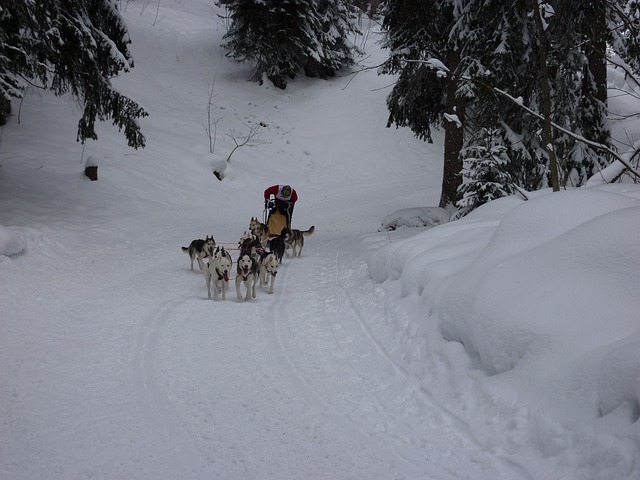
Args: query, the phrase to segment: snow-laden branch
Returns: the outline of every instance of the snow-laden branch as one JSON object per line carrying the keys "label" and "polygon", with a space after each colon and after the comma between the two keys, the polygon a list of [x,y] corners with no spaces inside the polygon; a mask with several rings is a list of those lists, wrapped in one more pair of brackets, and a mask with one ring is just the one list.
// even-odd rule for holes
{"label": "snow-laden branch", "polygon": [[[541,120],[545,120],[544,116],[524,105],[521,97],[514,97],[503,90],[489,84],[480,80],[463,75],[458,75],[452,72],[440,60],[433,58],[423,60],[405,60],[408,62],[421,63],[432,69],[436,70],[438,75],[454,75],[460,80],[470,82],[487,88],[504,97],[531,115]],[[621,155],[606,145],[592,141],[565,128],[552,121],[549,124],[555,129],[562,132],[576,140],[590,146],[595,149],[608,153],[624,166],[630,174],[639,179],[640,179],[640,171],[636,170],[631,164],[631,160],[640,153],[640,146],[629,151]]]}
{"label": "snow-laden branch", "polygon": [[[640,149],[631,150],[622,155],[618,154],[615,150],[606,145],[592,141],[565,128],[552,121],[550,123],[553,128],[566,134],[578,141],[584,143],[597,150],[603,151],[613,156],[618,161],[624,165],[631,174],[640,179],[640,171],[636,170],[631,164],[630,160],[640,152]],[[506,92],[496,87],[490,87],[497,93],[503,96],[520,107],[528,113],[537,118],[544,120],[544,117],[540,114],[527,107],[523,104],[521,99],[512,96]]]}

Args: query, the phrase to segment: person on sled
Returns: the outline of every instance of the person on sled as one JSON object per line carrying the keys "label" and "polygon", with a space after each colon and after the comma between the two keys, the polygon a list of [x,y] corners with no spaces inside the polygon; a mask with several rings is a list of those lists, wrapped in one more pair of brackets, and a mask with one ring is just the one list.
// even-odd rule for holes
{"label": "person on sled", "polygon": [[[290,185],[274,185],[264,190],[265,210],[269,208],[269,217],[267,223],[270,235],[280,235],[283,227],[291,228],[291,220],[294,206],[298,198],[297,193]],[[273,200],[270,200],[273,195]]]}

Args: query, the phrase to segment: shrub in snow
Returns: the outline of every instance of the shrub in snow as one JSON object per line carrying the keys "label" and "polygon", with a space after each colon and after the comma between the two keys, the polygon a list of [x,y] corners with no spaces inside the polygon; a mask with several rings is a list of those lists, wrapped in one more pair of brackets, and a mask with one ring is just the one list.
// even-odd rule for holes
{"label": "shrub in snow", "polygon": [[513,183],[510,175],[507,170],[509,162],[506,146],[501,143],[498,129],[483,129],[479,144],[466,147],[462,152],[464,160],[462,173],[463,181],[458,190],[462,197],[456,204],[460,210],[459,216],[462,216],[481,205],[495,199],[510,195],[514,193]]}
{"label": "shrub in snow", "polygon": [[259,80],[265,75],[277,88],[285,89],[289,78],[294,79],[301,69],[308,76],[325,78],[333,76],[341,68],[354,63],[354,54],[359,51],[349,40],[350,35],[357,32],[354,10],[348,3],[335,0],[284,0],[277,2],[267,2],[260,0],[218,0],[218,4],[228,9],[231,22],[228,31],[223,38],[225,42],[223,46],[228,50],[228,56],[240,61],[253,61],[255,65],[251,79]]}

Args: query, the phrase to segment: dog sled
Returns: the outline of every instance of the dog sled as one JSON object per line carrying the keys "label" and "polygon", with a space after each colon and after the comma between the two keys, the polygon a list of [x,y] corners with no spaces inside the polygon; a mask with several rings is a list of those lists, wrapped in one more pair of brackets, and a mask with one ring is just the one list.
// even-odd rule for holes
{"label": "dog sled", "polygon": [[284,228],[290,227],[290,219],[277,208],[274,199],[270,199],[265,204],[265,208],[263,214],[264,218],[263,221],[268,228],[268,233],[270,237],[275,236],[279,236]]}

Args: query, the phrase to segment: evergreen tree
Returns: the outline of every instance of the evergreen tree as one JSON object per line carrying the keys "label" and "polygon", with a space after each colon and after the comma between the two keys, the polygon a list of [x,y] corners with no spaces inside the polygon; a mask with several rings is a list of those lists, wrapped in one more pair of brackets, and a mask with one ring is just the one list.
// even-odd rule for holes
{"label": "evergreen tree", "polygon": [[443,116],[446,110],[446,98],[447,84],[452,77],[439,74],[422,61],[431,58],[445,59],[440,57],[448,48],[447,38],[453,22],[453,9],[451,5],[437,0],[387,0],[384,5],[383,14],[383,27],[387,33],[383,46],[389,50],[389,57],[381,69],[381,73],[390,74],[400,74],[387,100],[389,115],[386,126],[409,127],[417,138],[432,143],[432,129],[442,126]]}
{"label": "evergreen tree", "polygon": [[[549,20],[549,29],[551,51],[549,60],[557,73],[553,78],[554,94],[554,121],[568,128],[575,133],[598,143],[610,146],[610,134],[607,122],[607,94],[606,73],[607,51],[613,52],[629,64],[632,72],[637,75],[640,71],[640,33],[639,6],[637,0],[606,0],[595,2],[588,0],[558,0],[553,3],[554,11]],[[601,152],[565,134],[557,133],[555,143],[561,165],[562,183],[568,186],[580,186],[591,176],[609,163],[610,159]]]}
{"label": "evergreen tree", "polygon": [[603,0],[606,7],[605,15],[606,27],[606,44],[624,61],[630,66],[632,72],[636,74],[640,71],[640,0]]}
{"label": "evergreen tree", "polygon": [[464,78],[471,79],[467,87],[470,99],[467,111],[468,138],[472,144],[485,126],[490,125],[499,126],[499,131],[493,135],[499,135],[510,159],[508,168],[515,182],[528,190],[536,190],[546,185],[543,144],[537,132],[541,130],[541,120],[531,116],[505,97],[496,93],[495,87],[514,96],[522,98],[524,104],[537,106],[539,102],[539,89],[537,78],[539,69],[536,27],[531,15],[531,5],[529,0],[516,0],[509,2],[498,0],[484,0],[467,4],[463,21],[459,22],[452,34],[466,38]]}
{"label": "evergreen tree", "polygon": [[[454,1],[422,0],[388,0],[385,4],[383,25],[387,33],[385,45],[390,51],[390,56],[383,66],[382,73],[399,73],[399,77],[386,101],[390,113],[387,125],[408,126],[418,138],[431,142],[431,129],[442,126],[445,130],[445,145],[442,188],[439,204],[442,208],[456,203],[462,163],[459,154],[463,144],[467,95],[459,80],[462,57],[461,43],[462,39],[449,35],[461,14]],[[445,74],[441,71],[437,71],[423,62],[431,58],[436,58],[446,63],[451,73]]]}
{"label": "evergreen tree", "polygon": [[461,197],[457,204],[460,210],[460,216],[465,214],[483,204],[488,202],[514,193],[513,182],[507,170],[509,159],[507,155],[507,147],[501,143],[500,132],[496,129],[489,129],[483,128],[477,143],[467,147],[463,150],[464,166],[462,173],[463,181],[459,188]]}
{"label": "evergreen tree", "polygon": [[[580,185],[609,161],[605,156],[571,136],[552,130],[548,143],[539,136],[545,123],[496,92],[496,88],[522,99],[522,103],[535,112],[543,112],[546,103],[549,120],[589,139],[606,145],[610,141],[606,119],[606,48],[614,51],[634,69],[640,66],[639,0],[550,0],[546,1],[524,0],[483,0],[449,1],[387,0],[384,25],[387,30],[387,46],[391,53],[383,71],[400,75],[388,99],[389,123],[409,127],[421,138],[431,140],[431,129],[438,126],[444,113],[453,114],[447,105],[456,107],[455,118],[465,130],[464,142],[469,142],[486,125],[497,125],[511,161],[508,167],[515,183],[529,190],[546,187],[551,171],[545,145],[552,143],[559,160],[562,184]],[[445,176],[442,187],[455,180],[451,170],[456,168],[454,149],[464,147],[459,138],[449,142],[450,125],[445,124]],[[539,51],[543,43],[534,21],[538,10],[545,11],[544,45],[547,50],[542,60]],[[432,57],[440,60],[450,69],[445,78],[422,63]],[[541,59],[548,73],[542,80]],[[454,95],[459,103],[452,102]]]}
{"label": "evergreen tree", "polygon": [[238,60],[256,62],[251,78],[261,82],[264,74],[276,87],[284,89],[287,83],[287,78],[294,79],[302,69],[307,76],[326,78],[334,75],[340,68],[354,64],[354,55],[357,51],[348,38],[350,34],[356,32],[354,17],[354,9],[342,0],[219,0],[219,4],[225,6],[230,13],[231,24],[224,38],[225,42],[223,46],[229,51],[228,56]]}
{"label": "evergreen tree", "polygon": [[87,138],[96,139],[95,122],[110,119],[124,133],[129,145],[135,148],[144,147],[145,140],[136,119],[148,115],[137,103],[116,91],[109,80],[122,71],[128,71],[134,64],[128,47],[130,41],[126,27],[114,0],[0,0],[0,97],[7,102],[12,98],[20,98],[28,85],[50,90],[57,95],[69,93],[78,100],[84,111],[78,125],[78,140],[84,142]]}

